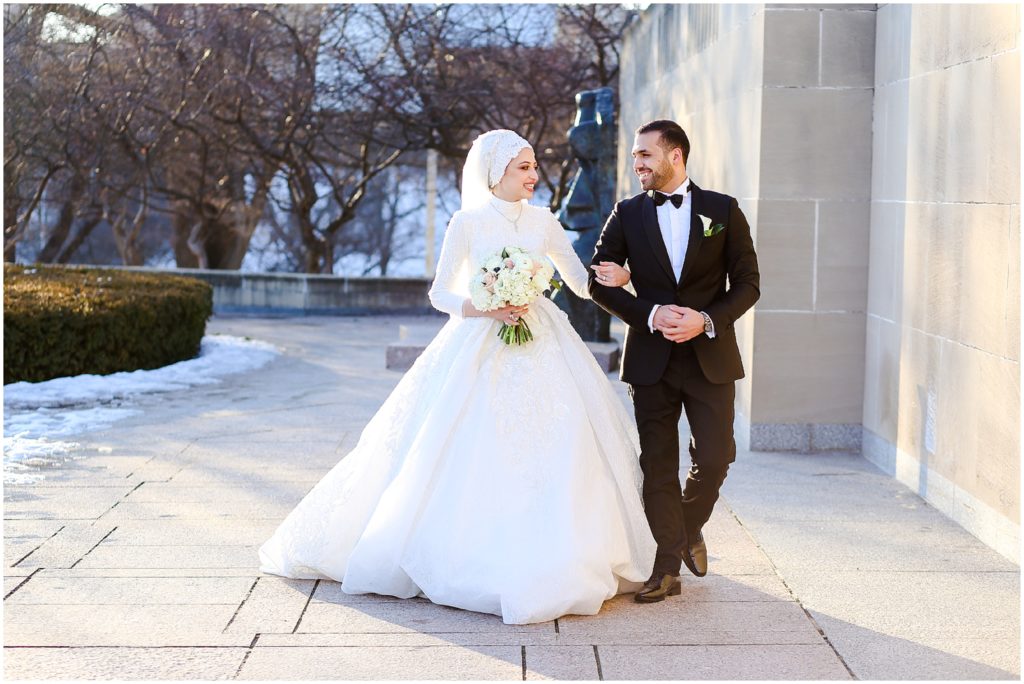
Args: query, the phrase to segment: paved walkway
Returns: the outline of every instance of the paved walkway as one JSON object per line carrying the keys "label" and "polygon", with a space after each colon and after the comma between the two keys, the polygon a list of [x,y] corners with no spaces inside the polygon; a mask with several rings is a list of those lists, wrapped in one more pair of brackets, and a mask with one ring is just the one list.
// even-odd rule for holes
{"label": "paved walkway", "polygon": [[258,573],[256,549],[306,491],[354,445],[363,426],[401,376],[383,368],[385,344],[397,338],[398,324],[437,325],[439,319],[379,318],[217,318],[209,329],[271,341],[284,349],[282,356],[263,368],[211,387],[147,397],[135,404],[144,413],[77,440],[95,450],[34,485],[5,488],[4,642],[6,678],[237,679],[973,679],[1019,679],[1019,570],[858,456],[740,453],[706,533],[712,558],[707,578],[685,577],[682,597],[645,607],[624,596],[608,602],[600,614],[528,626],[506,626],[497,618],[410,600],[346,596],[334,582],[291,581]]}

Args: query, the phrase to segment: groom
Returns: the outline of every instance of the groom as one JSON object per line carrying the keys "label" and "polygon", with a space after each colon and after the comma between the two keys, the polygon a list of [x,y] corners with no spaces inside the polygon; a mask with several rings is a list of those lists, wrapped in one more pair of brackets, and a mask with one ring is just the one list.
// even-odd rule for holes
{"label": "groom", "polygon": [[[656,602],[680,593],[679,573],[682,563],[697,577],[707,574],[707,551],[701,530],[711,514],[736,449],[733,432],[735,381],[744,375],[733,325],[760,297],[758,264],[748,224],[734,197],[699,188],[688,178],[686,166],[691,144],[682,128],[671,120],[654,120],[637,129],[632,152],[633,166],[644,192],[617,203],[603,228],[591,265],[604,261],[629,264],[636,297],[623,288],[605,287],[592,269],[588,286],[594,301],[627,324],[620,378],[629,385],[640,437],[644,503],[650,527],[658,545],[652,576],[634,598],[639,602]],[[684,490],[680,486],[678,422],[684,409],[691,429],[690,466]]]}

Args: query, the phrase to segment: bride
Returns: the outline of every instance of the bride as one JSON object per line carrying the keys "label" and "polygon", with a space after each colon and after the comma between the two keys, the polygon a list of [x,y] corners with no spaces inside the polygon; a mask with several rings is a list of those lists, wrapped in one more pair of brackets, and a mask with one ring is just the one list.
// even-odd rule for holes
{"label": "bride", "polygon": [[[642,507],[638,438],[634,422],[591,354],[557,305],[542,296],[530,305],[485,312],[475,309],[467,295],[471,273],[491,254],[509,245],[548,255],[573,293],[589,299],[586,272],[558,221],[548,210],[527,204],[538,178],[534,153],[528,142],[511,131],[496,129],[476,138],[464,166],[462,206],[448,225],[429,297],[433,306],[451,317],[364,429],[356,447],[320,480],[259,549],[260,571],[292,578],[324,578],[342,582],[342,590],[349,594],[378,593],[403,598],[424,596],[435,603],[498,615],[508,624],[543,622],[568,614],[597,614],[603,602],[619,592],[633,591],[651,575],[656,547]],[[500,322],[516,325],[523,316],[535,339],[520,346],[507,345],[496,335]],[[602,282],[618,287],[628,282],[628,272],[611,263],[597,267]]]}

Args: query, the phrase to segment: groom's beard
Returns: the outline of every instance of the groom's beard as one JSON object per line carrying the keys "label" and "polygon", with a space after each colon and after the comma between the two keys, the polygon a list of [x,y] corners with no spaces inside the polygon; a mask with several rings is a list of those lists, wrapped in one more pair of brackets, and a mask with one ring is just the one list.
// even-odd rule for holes
{"label": "groom's beard", "polygon": [[651,166],[649,165],[645,168],[651,172],[649,176],[645,179],[640,179],[642,189],[645,191],[661,189],[672,177],[672,170],[669,164],[665,163],[657,166]]}

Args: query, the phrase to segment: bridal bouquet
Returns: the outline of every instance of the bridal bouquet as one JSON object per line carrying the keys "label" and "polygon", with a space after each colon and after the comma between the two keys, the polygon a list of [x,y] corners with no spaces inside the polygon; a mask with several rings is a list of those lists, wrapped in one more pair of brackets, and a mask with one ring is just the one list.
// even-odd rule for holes
{"label": "bridal bouquet", "polygon": [[[507,306],[521,306],[528,305],[550,288],[558,289],[561,285],[553,279],[554,270],[544,258],[517,247],[508,246],[486,258],[471,280],[470,289],[472,303],[479,311],[491,311]],[[497,336],[507,344],[523,344],[534,338],[525,319],[520,319],[517,325],[502,324]]]}

